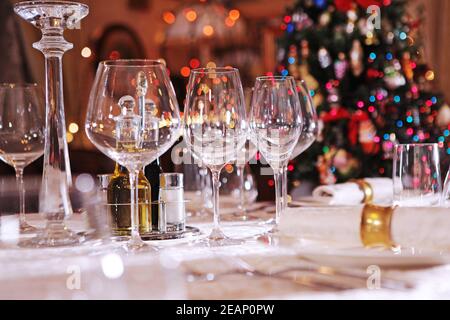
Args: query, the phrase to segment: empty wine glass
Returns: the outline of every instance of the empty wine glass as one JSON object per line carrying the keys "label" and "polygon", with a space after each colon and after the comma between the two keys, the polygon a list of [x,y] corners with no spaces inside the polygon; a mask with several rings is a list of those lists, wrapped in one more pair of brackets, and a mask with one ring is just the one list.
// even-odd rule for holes
{"label": "empty wine glass", "polygon": [[445,180],[444,185],[443,191],[441,199],[441,205],[447,207],[449,207],[450,205],[450,167],[449,170],[447,172]]}
{"label": "empty wine glass", "polygon": [[440,204],[442,195],[442,184],[440,170],[440,166],[439,149],[438,144],[400,144],[395,146],[394,154],[393,167],[394,199],[394,204],[401,206],[435,206]]}
{"label": "empty wine glass", "polygon": [[[146,246],[139,235],[138,199],[137,178],[139,171],[163,154],[176,142],[180,135],[182,127],[177,100],[165,65],[159,61],[147,60],[117,60],[100,62],[94,84],[91,91],[85,128],[90,141],[103,153],[121,165],[126,167],[129,171],[131,198],[131,237],[125,247],[128,251],[134,251]],[[148,116],[145,105],[150,99],[154,103],[153,114]]]}
{"label": "empty wine glass", "polygon": [[283,196],[284,191],[287,190],[285,175],[287,171],[287,166],[302,131],[302,111],[300,95],[302,94],[300,87],[297,87],[293,77],[266,76],[266,77],[257,77],[252,100],[252,107],[250,119],[251,137],[258,149],[272,168],[274,173],[276,193],[276,217],[270,223],[275,225],[274,232],[279,222],[280,218],[286,206],[286,200]]}
{"label": "empty wine glass", "polygon": [[214,227],[210,235],[206,240],[206,245],[212,246],[233,245],[241,242],[229,238],[220,230],[219,202],[220,172],[227,163],[237,160],[237,153],[244,145],[247,139],[247,123],[243,91],[238,70],[233,68],[207,68],[193,70],[190,76],[185,107],[185,138],[189,149],[196,158],[201,160],[202,164],[209,168],[212,174],[213,188]]}
{"label": "empty wine glass", "polygon": [[19,216],[21,233],[32,233],[37,230],[26,222],[25,211],[25,188],[23,178],[24,168],[42,156],[44,152],[44,128],[45,126],[42,97],[36,84],[0,84],[0,159],[14,168],[16,173],[16,177],[19,194],[20,203]]}
{"label": "empty wine glass", "polygon": [[[296,158],[305,152],[315,141],[319,132],[319,125],[317,113],[312,99],[310,95],[310,92],[305,82],[306,81],[301,80],[298,84],[301,94],[300,93],[301,104],[302,114],[303,128],[296,146],[295,147],[290,159],[292,160]],[[283,198],[287,206],[287,196],[287,185],[283,185]],[[284,175],[283,179],[287,180],[287,171],[284,171]]]}
{"label": "empty wine glass", "polygon": [[304,100],[301,104],[302,114],[303,127],[298,141],[291,156],[291,161],[297,157],[307,150],[314,142],[317,138],[319,127],[317,112],[312,99],[309,93],[310,92],[305,82],[303,80],[299,82],[298,88],[300,88],[302,94],[301,94],[300,98]]}

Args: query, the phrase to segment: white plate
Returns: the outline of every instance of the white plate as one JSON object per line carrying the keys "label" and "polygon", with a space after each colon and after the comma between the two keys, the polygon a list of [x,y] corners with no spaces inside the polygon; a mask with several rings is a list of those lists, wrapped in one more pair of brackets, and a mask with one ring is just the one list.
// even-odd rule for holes
{"label": "white plate", "polygon": [[[419,268],[450,264],[450,251],[414,248],[402,248],[398,250],[368,249],[361,247],[356,247],[352,248],[346,247],[338,247],[337,245],[304,240],[298,241],[294,244],[291,238],[289,246],[293,246],[293,248],[298,255],[302,257],[323,265],[336,266],[361,267],[367,268],[373,265],[388,268]],[[287,245],[286,239],[280,241],[280,245]]]}

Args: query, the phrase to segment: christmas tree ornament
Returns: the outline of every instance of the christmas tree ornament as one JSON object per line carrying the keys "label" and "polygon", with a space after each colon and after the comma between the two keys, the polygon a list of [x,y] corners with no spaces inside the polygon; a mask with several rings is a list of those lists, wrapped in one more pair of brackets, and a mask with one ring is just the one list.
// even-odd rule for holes
{"label": "christmas tree ornament", "polygon": [[346,58],[346,56],[344,52],[340,52],[338,55],[338,60],[335,61],[334,66],[335,75],[336,79],[341,80],[344,78],[347,72],[348,68],[348,62]]}
{"label": "christmas tree ornament", "polygon": [[324,69],[328,68],[331,64],[331,57],[328,51],[325,47],[321,47],[318,52],[318,59],[321,66]]}
{"label": "christmas tree ornament", "polygon": [[326,11],[320,15],[319,20],[319,26],[324,27],[328,26],[330,24],[331,20],[331,15],[329,11]]}
{"label": "christmas tree ornament", "polygon": [[353,75],[358,78],[362,74],[364,69],[363,60],[363,55],[364,55],[362,46],[360,41],[358,40],[354,40],[352,46],[350,53],[350,63]]}
{"label": "christmas tree ornament", "polygon": [[319,87],[319,83],[310,72],[309,69],[309,67],[307,63],[304,63],[298,67],[299,75],[300,73],[300,78],[304,80],[307,86],[310,90],[317,90]]}
{"label": "christmas tree ornament", "polygon": [[412,68],[413,63],[411,60],[411,56],[409,52],[407,51],[405,51],[402,56],[402,60],[401,64],[403,69],[404,74],[407,80],[410,81],[413,79],[414,75],[413,66]]}
{"label": "christmas tree ornament", "polygon": [[304,62],[308,59],[310,52],[309,46],[309,42],[306,40],[302,40],[300,45],[301,47],[301,53],[302,61]]}
{"label": "christmas tree ornament", "polygon": [[328,161],[327,160],[325,156],[321,155],[318,158],[316,165],[317,171],[318,171],[320,184],[325,185],[329,185],[334,184],[338,181],[337,180],[333,173],[331,169],[330,162]]}
{"label": "christmas tree ornament", "polygon": [[332,166],[344,179],[348,179],[348,177],[351,177],[353,172],[358,170],[359,166],[360,166],[360,162],[344,149],[338,149],[334,155],[332,159]]}
{"label": "christmas tree ornament", "polygon": [[406,80],[402,73],[400,72],[401,70],[401,66],[398,60],[396,59],[395,59],[385,67],[384,71],[385,77],[384,76],[384,81],[386,85],[390,90],[394,90],[406,84]]}

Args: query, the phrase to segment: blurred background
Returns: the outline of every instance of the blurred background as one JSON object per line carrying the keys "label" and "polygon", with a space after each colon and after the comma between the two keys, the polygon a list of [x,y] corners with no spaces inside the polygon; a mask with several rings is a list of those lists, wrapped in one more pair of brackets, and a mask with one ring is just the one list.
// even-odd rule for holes
{"label": "blurred background", "polygon": [[[66,32],[66,39],[74,44],[74,48],[64,55],[64,84],[67,132],[73,174],[82,173],[100,174],[113,172],[114,163],[97,151],[84,134],[84,121],[88,98],[94,75],[99,61],[109,59],[125,59],[136,58],[165,59],[182,109],[187,81],[192,68],[211,66],[233,66],[239,68],[244,86],[251,87],[256,76],[275,72],[277,67],[278,40],[285,32],[282,26],[287,8],[295,4],[292,0],[95,0],[81,0],[90,7],[90,15],[82,21],[81,30]],[[18,1],[0,0],[0,71],[0,82],[36,82],[43,85],[44,61],[41,53],[30,46],[40,38],[40,32],[14,14],[11,5]],[[447,56],[450,48],[450,0],[411,0],[407,6],[413,16],[418,8],[423,8],[424,18],[421,26],[426,58],[435,75],[433,86],[444,94],[448,102],[450,95],[450,62]],[[273,181],[268,177],[259,177],[256,171],[259,188],[260,199],[269,199],[273,197]],[[25,174],[40,174],[42,167],[42,159],[27,168]],[[0,163],[0,175],[14,175],[13,169],[4,163]],[[170,170],[170,161],[161,161],[166,170]]]}

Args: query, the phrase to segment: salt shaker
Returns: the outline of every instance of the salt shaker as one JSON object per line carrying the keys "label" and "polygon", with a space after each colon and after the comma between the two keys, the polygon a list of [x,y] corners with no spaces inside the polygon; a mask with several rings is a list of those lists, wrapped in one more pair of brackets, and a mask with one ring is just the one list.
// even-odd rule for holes
{"label": "salt shaker", "polygon": [[169,232],[184,231],[186,218],[185,209],[184,195],[183,174],[177,173],[164,173],[160,175],[159,209],[159,232]]}

